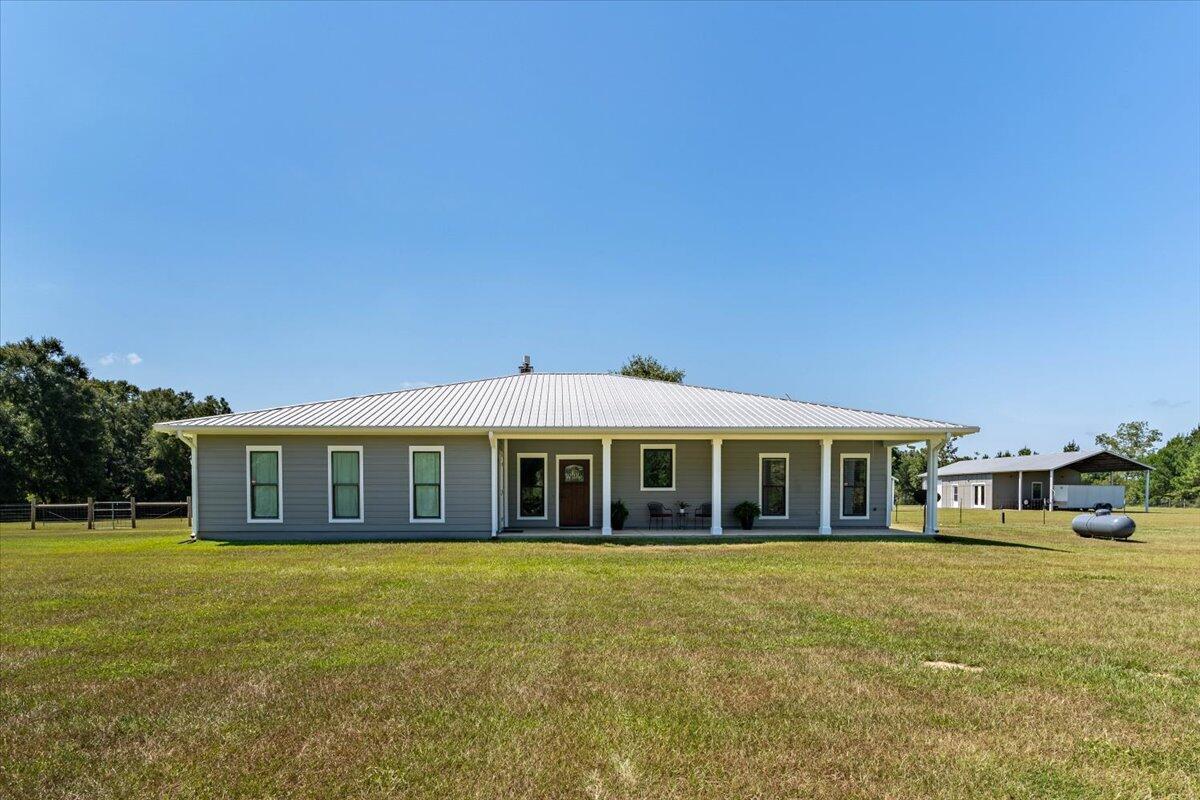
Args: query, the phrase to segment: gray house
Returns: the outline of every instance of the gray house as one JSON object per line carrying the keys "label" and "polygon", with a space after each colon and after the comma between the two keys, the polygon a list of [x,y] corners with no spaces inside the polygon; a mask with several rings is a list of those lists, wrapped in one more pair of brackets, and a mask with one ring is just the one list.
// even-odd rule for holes
{"label": "gray house", "polygon": [[1031,508],[1086,509],[1105,503],[1117,508],[1125,505],[1124,485],[1088,485],[1082,482],[1082,474],[1145,471],[1146,490],[1145,495],[1148,509],[1150,466],[1105,449],[1084,452],[1070,452],[1011,457],[965,460],[941,467],[935,479],[938,486],[938,506],[942,508],[970,508],[1003,509]]}
{"label": "gray house", "polygon": [[[890,449],[914,441],[930,443],[933,454],[948,436],[975,433],[977,427],[615,375],[523,372],[517,375],[232,414],[160,423],[154,429],[186,441],[192,453],[193,532],[199,537],[229,540],[309,539],[486,538],[516,531],[589,530],[612,535],[611,503],[620,499],[631,512],[625,530],[686,529],[717,534],[737,524],[730,510],[745,499],[763,507],[755,530],[830,533],[836,530],[886,529],[891,523]],[[936,531],[936,513],[930,515],[927,532]]]}

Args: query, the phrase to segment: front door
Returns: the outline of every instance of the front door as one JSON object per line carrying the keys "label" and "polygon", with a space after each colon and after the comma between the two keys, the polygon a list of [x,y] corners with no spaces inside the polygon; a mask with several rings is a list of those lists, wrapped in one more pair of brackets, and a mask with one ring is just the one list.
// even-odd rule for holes
{"label": "front door", "polygon": [[559,461],[558,491],[559,517],[559,527],[590,527],[590,460],[570,458]]}

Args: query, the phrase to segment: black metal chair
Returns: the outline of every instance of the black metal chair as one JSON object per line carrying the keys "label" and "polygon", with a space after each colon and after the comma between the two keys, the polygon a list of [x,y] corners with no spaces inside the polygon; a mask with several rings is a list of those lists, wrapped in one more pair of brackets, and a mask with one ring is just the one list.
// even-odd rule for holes
{"label": "black metal chair", "polygon": [[657,519],[659,529],[664,528],[666,521],[673,520],[673,514],[668,510],[659,502],[647,502],[649,521],[649,527],[654,529],[654,524]]}
{"label": "black metal chair", "polygon": [[[711,527],[712,509],[711,503],[706,502],[699,505],[694,512],[694,526],[698,528],[705,527]],[[700,524],[702,520],[707,520],[707,524],[703,526]]]}

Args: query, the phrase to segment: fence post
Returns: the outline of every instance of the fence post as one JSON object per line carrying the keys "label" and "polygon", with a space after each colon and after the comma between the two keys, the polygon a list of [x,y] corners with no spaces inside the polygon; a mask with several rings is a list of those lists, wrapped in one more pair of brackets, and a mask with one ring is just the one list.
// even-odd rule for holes
{"label": "fence post", "polygon": [[137,516],[136,511],[136,498],[131,496],[130,502],[131,528],[136,529]]}
{"label": "fence post", "polygon": [[87,530],[94,530],[94,498],[88,496],[87,501]]}
{"label": "fence post", "polygon": [[36,530],[37,503],[36,500],[30,500],[30,530]]}
{"label": "fence post", "polygon": [[192,499],[191,495],[188,495],[186,501],[186,509],[187,523],[190,530],[192,523]]}

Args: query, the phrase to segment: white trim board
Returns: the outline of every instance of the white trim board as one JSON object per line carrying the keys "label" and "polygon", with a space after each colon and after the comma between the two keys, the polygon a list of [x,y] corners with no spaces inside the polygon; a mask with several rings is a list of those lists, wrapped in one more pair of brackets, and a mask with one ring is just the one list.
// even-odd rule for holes
{"label": "white trim board", "polygon": [[[445,482],[445,445],[410,445],[408,457],[409,522],[413,524],[439,524],[445,522],[446,501]],[[415,514],[415,471],[413,467],[413,457],[416,452],[436,452],[440,453],[439,464],[439,516],[435,518],[422,517],[418,518]]]}
{"label": "white trim board", "polygon": [[[362,445],[328,445],[326,458],[327,474],[326,488],[328,505],[328,521],[333,524],[356,523],[363,523],[365,519],[365,462]],[[333,504],[332,457],[333,452],[357,452],[359,465],[358,482],[359,503],[358,508],[359,514],[357,518],[335,518]]]}
{"label": "white trim board", "polygon": [[[641,491],[655,491],[672,492],[677,491],[677,460],[676,445],[672,443],[644,443],[640,445],[638,466],[639,470],[639,486]],[[672,455],[671,464],[671,487],[647,487],[644,483],[645,474],[644,463],[644,457],[646,449],[655,450],[670,450]]]}
{"label": "white trim board", "polygon": [[[548,521],[548,494],[549,485],[548,472],[548,454],[544,452],[540,453],[518,452],[516,456],[516,479],[517,489],[515,500],[517,506],[516,521]],[[523,516],[521,512],[522,485],[521,480],[521,459],[540,459],[543,463],[543,512],[541,516]]]}
{"label": "white trim board", "polygon": [[[757,478],[758,490],[758,503],[763,512],[759,519],[768,520],[782,520],[790,518],[790,453],[758,453],[758,462]],[[770,516],[765,513],[765,506],[763,502],[763,463],[764,459],[783,459],[785,463],[784,497],[785,503],[784,514],[780,516]]]}
{"label": "white trim board", "polygon": [[[839,459],[839,468],[837,484],[839,496],[839,520],[866,520],[870,519],[871,501],[870,489],[871,479],[871,458],[870,453],[841,453]],[[865,481],[865,514],[846,516],[844,507],[845,503],[844,480],[845,480],[844,463],[847,458],[860,458],[866,460]]]}
{"label": "white trim board", "polygon": [[[281,524],[283,520],[283,474],[282,445],[246,445],[246,468],[245,477],[246,499],[246,515],[248,524]],[[256,518],[252,516],[251,482],[251,452],[275,452],[277,456],[277,495],[278,516],[273,518]]]}
{"label": "white trim board", "polygon": [[561,470],[559,462],[563,460],[585,460],[589,461],[588,472],[588,528],[593,527],[594,521],[594,460],[592,454],[557,454],[555,461],[556,512],[555,527],[561,527]]}

